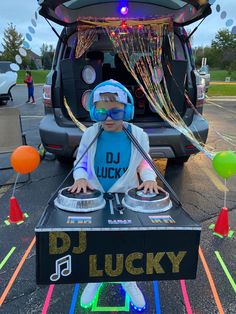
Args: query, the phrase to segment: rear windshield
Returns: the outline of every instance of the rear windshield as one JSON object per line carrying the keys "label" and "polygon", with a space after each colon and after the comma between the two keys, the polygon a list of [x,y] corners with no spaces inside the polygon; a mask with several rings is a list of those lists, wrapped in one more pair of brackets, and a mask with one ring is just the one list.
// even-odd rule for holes
{"label": "rear windshield", "polygon": [[10,64],[12,63],[8,62],[0,62],[0,73],[5,73],[9,71],[12,71],[10,67]]}

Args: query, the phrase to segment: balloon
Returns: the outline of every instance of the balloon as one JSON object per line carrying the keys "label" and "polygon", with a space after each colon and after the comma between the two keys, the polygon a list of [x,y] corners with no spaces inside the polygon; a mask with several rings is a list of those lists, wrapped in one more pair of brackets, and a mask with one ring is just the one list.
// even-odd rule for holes
{"label": "balloon", "polygon": [[214,157],[212,163],[212,165],[214,169],[217,173],[220,176],[225,179],[227,179],[235,174],[236,174],[236,155],[234,152],[230,151],[221,151],[223,152],[218,152]]}
{"label": "balloon", "polygon": [[17,147],[13,152],[11,156],[11,164],[14,170],[19,173],[22,174],[26,174],[34,171],[38,166],[40,162],[40,156],[38,152],[34,147],[26,145],[22,145],[22,146]]}

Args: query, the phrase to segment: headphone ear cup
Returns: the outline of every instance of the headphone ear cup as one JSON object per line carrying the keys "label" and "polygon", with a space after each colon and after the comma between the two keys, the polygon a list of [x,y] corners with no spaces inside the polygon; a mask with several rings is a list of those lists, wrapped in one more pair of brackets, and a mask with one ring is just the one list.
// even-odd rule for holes
{"label": "headphone ear cup", "polygon": [[94,104],[93,103],[93,95],[94,93],[93,90],[89,98],[88,102],[88,106],[91,120],[94,121],[96,121],[95,116],[95,112],[96,108]]}
{"label": "headphone ear cup", "polygon": [[90,107],[90,117],[92,121],[97,121],[95,117],[95,113],[96,107],[93,105],[94,106]]}
{"label": "headphone ear cup", "polygon": [[125,104],[125,109],[124,107],[125,112],[124,117],[124,121],[129,121],[133,119],[134,115],[134,105],[131,103],[127,103],[129,104]]}

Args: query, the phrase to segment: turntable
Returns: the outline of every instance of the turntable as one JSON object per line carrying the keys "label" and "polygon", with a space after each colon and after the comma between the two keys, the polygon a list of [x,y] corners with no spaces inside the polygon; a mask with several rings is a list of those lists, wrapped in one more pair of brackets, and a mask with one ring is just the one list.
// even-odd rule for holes
{"label": "turntable", "polygon": [[100,209],[104,208],[106,203],[101,192],[97,190],[88,190],[87,193],[79,192],[81,193],[73,193],[69,191],[68,192],[68,187],[61,189],[58,193],[58,195],[54,201],[55,206],[60,209],[67,211],[74,212],[78,212],[83,213],[96,211]]}
{"label": "turntable", "polygon": [[[183,208],[171,200],[168,193],[152,194],[132,189],[125,194],[121,193],[102,193],[96,190],[85,193],[72,194],[68,191],[68,187],[64,187],[53,201],[49,203],[36,228],[36,271],[38,284],[67,284],[89,282],[136,281],[194,279],[196,275],[199,243],[201,227],[185,212]],[[70,182],[66,182],[69,187]]]}
{"label": "turntable", "polygon": [[[119,208],[119,210],[129,209],[130,210],[142,213],[156,213],[168,211],[172,207],[172,203],[170,199],[169,193],[164,193],[161,190],[159,194],[155,193],[144,193],[144,191],[136,188],[127,191],[127,192],[122,199],[121,204],[120,203],[114,206],[115,208]],[[58,196],[54,199],[54,205],[58,208],[69,212],[86,213],[96,211],[104,208],[106,204],[103,193],[98,190],[88,190],[87,193],[79,192],[81,193],[73,193],[68,191],[68,187],[62,189],[58,192]],[[109,193],[105,193],[105,198],[112,200],[113,196]],[[110,201],[110,206],[113,206],[112,204]]]}
{"label": "turntable", "polygon": [[122,203],[125,207],[129,209],[137,212],[148,213],[156,213],[168,211],[172,207],[172,203],[169,196],[169,193],[160,191],[159,194],[155,193],[146,193],[145,194],[143,190],[139,190],[137,188],[131,189],[125,194],[125,195],[122,201]]}

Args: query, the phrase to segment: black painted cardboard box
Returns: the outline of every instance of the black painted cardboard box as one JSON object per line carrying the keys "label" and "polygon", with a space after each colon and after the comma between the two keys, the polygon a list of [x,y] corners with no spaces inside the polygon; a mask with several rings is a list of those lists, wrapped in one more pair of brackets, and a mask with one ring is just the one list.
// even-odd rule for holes
{"label": "black painted cardboard box", "polygon": [[[37,284],[65,284],[89,282],[149,281],[160,280],[195,279],[196,275],[201,227],[184,211],[182,207],[173,205],[171,209],[163,213],[148,214],[138,213],[125,208],[123,212],[112,209],[107,199],[105,208],[92,213],[81,214],[60,210],[52,204],[47,206],[35,230],[36,234],[36,270]],[[119,200],[124,196],[119,193]]]}

